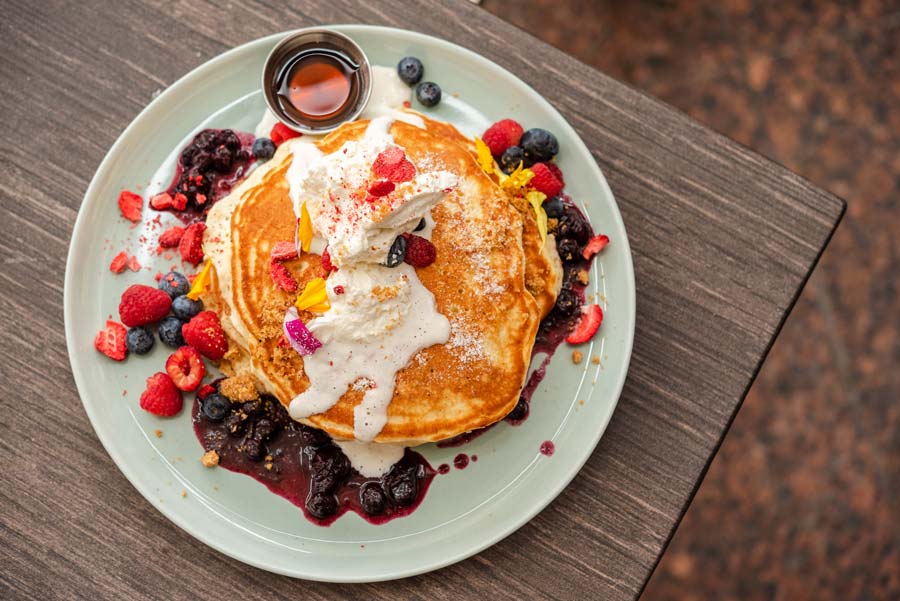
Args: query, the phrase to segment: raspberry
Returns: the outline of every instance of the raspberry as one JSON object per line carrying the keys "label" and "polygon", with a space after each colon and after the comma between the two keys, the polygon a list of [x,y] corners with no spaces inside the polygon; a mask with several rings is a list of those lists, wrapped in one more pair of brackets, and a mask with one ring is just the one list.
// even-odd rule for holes
{"label": "raspberry", "polygon": [[202,261],[204,254],[202,248],[202,244],[203,234],[206,228],[205,224],[201,222],[197,222],[188,227],[184,232],[179,243],[179,248],[183,261],[197,265]]}
{"label": "raspberry", "polygon": [[273,127],[269,136],[276,147],[286,140],[301,136],[302,134],[293,130],[284,124],[279,122]]}
{"label": "raspberry", "polygon": [[114,257],[110,264],[109,268],[111,272],[117,274],[122,273],[125,269],[127,265],[128,261],[128,256],[126,252],[122,251]]}
{"label": "raspberry", "polygon": [[150,200],[150,207],[156,210],[160,211],[172,208],[174,204],[173,197],[168,193],[164,192],[154,195]]}
{"label": "raspberry", "polygon": [[520,124],[512,119],[503,119],[490,126],[482,135],[482,139],[489,149],[494,157],[500,157],[507,148],[518,145],[524,130]]}
{"label": "raspberry", "polygon": [[107,320],[105,329],[98,332],[94,340],[94,345],[96,349],[110,358],[116,361],[121,361],[125,359],[127,353],[126,344],[126,338],[127,330],[123,325],[111,320]]}
{"label": "raspberry", "polygon": [[167,315],[171,306],[171,299],[168,294],[157,288],[135,283],[124,291],[119,306],[119,313],[121,321],[128,327],[133,327],[157,322]]}
{"label": "raspberry", "polygon": [[136,256],[131,256],[128,260],[127,265],[128,269],[134,272],[138,272],[142,267],[138,261]]}
{"label": "raspberry", "polygon": [[414,165],[407,159],[403,150],[399,147],[393,146],[379,153],[374,162],[372,168],[374,173],[377,177],[389,180],[391,182],[398,183],[412,180],[415,176],[416,171]]}
{"label": "raspberry", "polygon": [[547,163],[536,163],[530,168],[534,174],[530,184],[532,188],[543,193],[549,198],[557,195],[563,190],[563,183],[556,176]]}
{"label": "raspberry", "polygon": [[434,263],[436,256],[436,248],[428,239],[412,234],[407,234],[407,248],[404,260],[407,264],[417,268],[424,268]]}
{"label": "raspberry", "polygon": [[165,368],[167,373],[176,387],[183,391],[191,391],[198,387],[206,371],[205,365],[199,352],[190,346],[184,346],[176,350],[166,361]]}
{"label": "raspberry", "polygon": [[375,197],[379,197],[386,196],[395,190],[395,184],[388,180],[377,180],[368,186],[367,192]]}
{"label": "raspberry", "polygon": [[271,261],[289,261],[297,258],[298,256],[296,245],[293,241],[280,241],[274,245],[271,251]]}
{"label": "raspberry", "polygon": [[127,190],[123,190],[120,194],[118,200],[118,204],[121,214],[127,219],[136,223],[141,220],[141,212],[143,204],[143,197]]}
{"label": "raspberry", "polygon": [[328,251],[327,246],[323,251],[321,257],[322,268],[325,270],[326,274],[333,271],[337,271],[337,267],[335,267],[331,261],[330,254]]}
{"label": "raspberry", "polygon": [[186,229],[178,226],[173,226],[165,231],[160,235],[158,240],[159,244],[162,248],[172,248],[177,247]]}
{"label": "raspberry", "polygon": [[187,344],[197,349],[200,353],[209,358],[215,360],[221,359],[228,350],[228,343],[217,314],[211,311],[202,311],[182,326],[182,335]]}
{"label": "raspberry", "polygon": [[278,288],[290,293],[296,292],[297,288],[297,283],[288,269],[278,261],[273,260],[270,264],[270,270],[271,278]]}
{"label": "raspberry", "polygon": [[545,165],[550,171],[560,182],[564,187],[565,183],[564,178],[561,170],[557,164],[553,162],[546,162]]}
{"label": "raspberry", "polygon": [[183,406],[183,399],[181,393],[167,374],[162,372],[158,372],[147,378],[147,386],[140,398],[140,407],[152,414],[163,417],[171,417],[180,412]]}

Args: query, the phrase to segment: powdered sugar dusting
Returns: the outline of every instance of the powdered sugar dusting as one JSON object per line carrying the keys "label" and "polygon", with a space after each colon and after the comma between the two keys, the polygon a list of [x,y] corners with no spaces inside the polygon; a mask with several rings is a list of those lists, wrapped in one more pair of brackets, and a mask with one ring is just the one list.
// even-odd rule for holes
{"label": "powdered sugar dusting", "polygon": [[466,323],[458,321],[451,321],[451,335],[446,347],[456,350],[456,356],[464,363],[470,363],[482,361],[487,358],[483,340],[480,335],[471,331]]}

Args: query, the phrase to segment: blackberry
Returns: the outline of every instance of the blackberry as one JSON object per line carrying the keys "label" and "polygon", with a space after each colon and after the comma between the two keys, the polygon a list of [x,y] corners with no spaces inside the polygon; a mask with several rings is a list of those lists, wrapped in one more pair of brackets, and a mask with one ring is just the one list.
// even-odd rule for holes
{"label": "blackberry", "polygon": [[565,288],[560,291],[555,304],[555,309],[560,313],[566,316],[573,315],[580,307],[581,302],[576,293],[569,289]]}
{"label": "blackberry", "polygon": [[369,515],[375,516],[383,513],[386,509],[387,499],[384,491],[378,483],[374,482],[364,484],[360,489],[359,496],[360,503],[364,511]]}
{"label": "blackberry", "polygon": [[417,100],[425,107],[435,107],[441,100],[442,93],[439,85],[433,82],[423,82],[418,84],[415,90]]}
{"label": "blackberry", "polygon": [[161,341],[168,346],[174,348],[178,348],[185,345],[181,330],[182,322],[177,317],[169,316],[164,318],[159,322],[158,329],[158,334]]}
{"label": "blackberry", "polygon": [[571,238],[575,240],[580,244],[584,244],[591,238],[591,229],[583,217],[573,210],[564,213],[559,219],[557,230],[559,236],[565,238]]}
{"label": "blackberry", "polygon": [[557,249],[561,260],[565,263],[570,263],[578,261],[581,257],[581,248],[577,241],[570,238],[561,238],[557,244]]}
{"label": "blackberry", "polygon": [[312,493],[306,501],[306,509],[312,516],[318,519],[326,519],[334,515],[337,511],[337,501],[334,495],[329,493]]}
{"label": "blackberry", "polygon": [[551,160],[559,151],[559,147],[558,142],[554,135],[548,131],[540,128],[533,128],[524,132],[520,140],[520,144],[526,157],[533,162],[542,162]]}
{"label": "blackberry", "polygon": [[397,73],[401,80],[408,85],[413,85],[420,82],[424,74],[424,67],[421,61],[414,57],[409,56],[399,60],[397,67]]}
{"label": "blackberry", "polygon": [[418,486],[415,474],[415,467],[399,464],[395,464],[389,472],[384,477],[384,487],[387,493],[397,506],[410,506],[416,499]]}
{"label": "blackberry", "polygon": [[128,329],[126,337],[126,346],[129,352],[139,355],[144,355],[152,350],[155,340],[153,333],[149,328],[142,326],[139,326]]}

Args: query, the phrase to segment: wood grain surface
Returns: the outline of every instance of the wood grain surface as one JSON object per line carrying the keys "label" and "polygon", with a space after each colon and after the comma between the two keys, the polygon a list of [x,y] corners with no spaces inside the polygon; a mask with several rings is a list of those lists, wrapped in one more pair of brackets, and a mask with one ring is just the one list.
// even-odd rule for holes
{"label": "wood grain surface", "polygon": [[[691,498],[784,319],[844,211],[844,203],[775,164],[688,119],[684,115],[597,72],[464,1],[367,1],[239,2],[2,0],[0,122],[3,126],[0,237],[0,344],[2,484],[0,495],[0,599],[471,599],[632,599],[638,596]],[[638,321],[631,369],[617,411],[596,452],[569,488],[539,516],[501,543],[469,560],[430,574],[386,584],[336,585],[296,581],[241,564],[205,547],[154,511],[116,469],[91,429],[72,382],[63,333],[62,286],[66,252],[75,217],[90,178],[115,138],[152,96],[192,68],[227,49],[269,33],[312,24],[354,22],[386,24],[434,34],[480,52],[520,76],[558,108],[589,145],[617,197],[632,243],[637,281]]]}

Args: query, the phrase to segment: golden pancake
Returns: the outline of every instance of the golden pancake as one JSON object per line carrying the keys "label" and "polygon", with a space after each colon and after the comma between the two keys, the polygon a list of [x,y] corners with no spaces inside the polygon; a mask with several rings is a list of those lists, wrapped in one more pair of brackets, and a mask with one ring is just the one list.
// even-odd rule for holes
{"label": "golden pancake", "polygon": [[[374,441],[410,445],[436,441],[494,423],[510,412],[519,398],[540,319],[554,303],[561,281],[561,267],[551,238],[542,243],[530,205],[513,201],[479,167],[470,153],[471,142],[447,124],[426,120],[425,130],[396,120],[389,131],[417,167],[453,172],[460,184],[430,211],[435,224],[431,239],[437,250],[436,263],[416,271],[419,280],[433,293],[438,310],[451,322],[450,341],[421,350],[396,376],[396,387],[388,409],[388,421]],[[285,175],[292,161],[291,140],[281,145],[273,158],[261,166],[209,212],[204,247],[215,268],[212,287],[204,302],[219,313],[232,344],[221,366],[228,373],[251,373],[285,405],[309,386],[301,356],[282,341],[282,319],[296,296],[276,288],[270,273],[270,252],[276,242],[294,239],[296,222]],[[354,409],[364,393],[352,386],[331,409],[303,420],[340,439],[354,438]],[[364,136],[368,121],[349,122],[316,144],[326,154]],[[307,253],[285,264],[301,288],[312,278],[326,276],[318,255]],[[314,315],[300,312],[305,322]]]}

